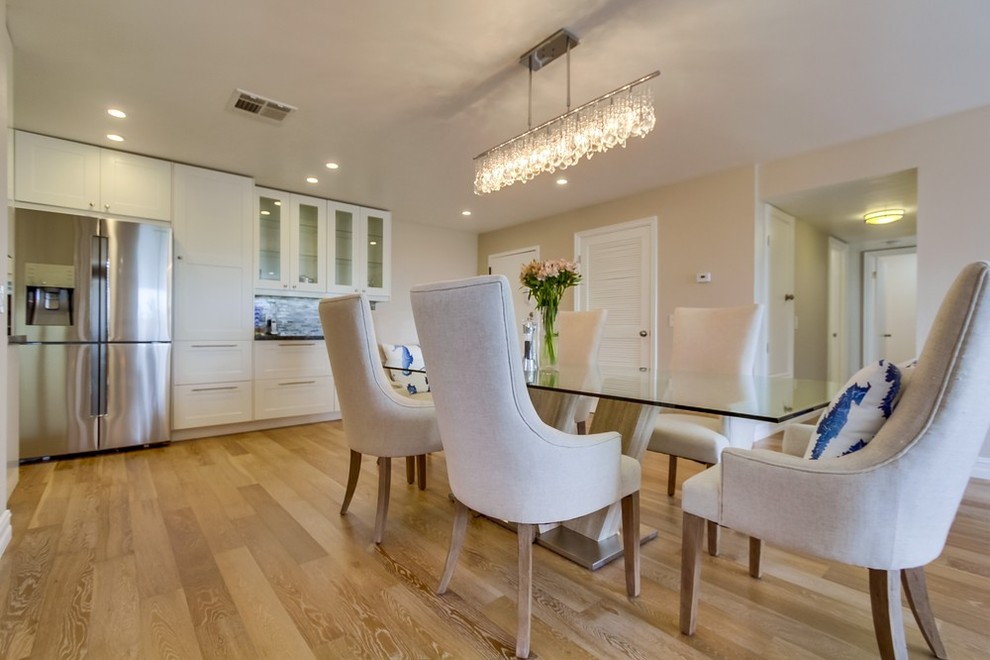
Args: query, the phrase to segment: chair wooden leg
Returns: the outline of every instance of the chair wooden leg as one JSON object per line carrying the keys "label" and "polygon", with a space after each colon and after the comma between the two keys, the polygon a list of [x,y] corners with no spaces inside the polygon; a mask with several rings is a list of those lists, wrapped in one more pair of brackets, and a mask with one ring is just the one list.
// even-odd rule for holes
{"label": "chair wooden leg", "polygon": [[390,495],[391,457],[379,457],[378,462],[379,476],[378,497],[375,526],[374,539],[375,544],[380,544],[383,538],[385,527]]}
{"label": "chair wooden leg", "polygon": [[668,463],[668,474],[667,493],[670,497],[674,496],[676,483],[677,460],[677,456],[670,455]]}
{"label": "chair wooden leg", "polygon": [[340,515],[344,515],[347,511],[355,490],[360,472],[362,455],[354,450],[350,450],[350,460],[347,485],[346,486],[344,499],[340,511]]}
{"label": "chair wooden leg", "polygon": [[761,562],[762,540],[755,537],[749,537],[749,572],[751,577],[756,578],[761,578],[762,574]]}
{"label": "chair wooden leg", "polygon": [[720,537],[720,526],[715,521],[707,521],[707,532],[708,552],[710,556],[716,557],[719,555]]}
{"label": "chair wooden leg", "polygon": [[925,640],[933,654],[938,658],[944,660],[948,657],[940,636],[928,596],[926,580],[923,567],[901,570],[901,582],[909,604]]}
{"label": "chair wooden leg", "polygon": [[418,476],[418,486],[420,490],[425,490],[427,483],[426,460],[426,454],[422,454],[415,457],[416,459],[416,469]]}
{"label": "chair wooden leg", "polygon": [[702,543],[705,529],[705,519],[685,512],[683,516],[682,535],[681,583],[680,606],[680,631],[686,635],[693,635],[696,629],[697,610],[700,581]]}
{"label": "chair wooden leg", "polygon": [[454,498],[455,510],[452,529],[451,540],[444,570],[436,593],[440,595],[445,593],[453,574],[466,533],[469,510],[465,505]]}
{"label": "chair wooden leg", "polygon": [[532,549],[536,531],[536,525],[530,524],[517,524],[519,582],[517,600],[517,629],[516,654],[517,658],[528,658],[530,649],[532,597]]}
{"label": "chair wooden leg", "polygon": [[905,660],[908,656],[903,624],[900,590],[900,577],[897,570],[890,571],[877,569],[869,569],[869,578],[871,605],[876,637],[881,657],[885,660]]}
{"label": "chair wooden leg", "polygon": [[622,531],[627,594],[631,597],[637,597],[640,593],[640,544],[639,531],[640,525],[639,490],[621,499]]}
{"label": "chair wooden leg", "polygon": [[406,475],[407,483],[411,485],[415,482],[415,473],[416,465],[414,456],[406,456]]}

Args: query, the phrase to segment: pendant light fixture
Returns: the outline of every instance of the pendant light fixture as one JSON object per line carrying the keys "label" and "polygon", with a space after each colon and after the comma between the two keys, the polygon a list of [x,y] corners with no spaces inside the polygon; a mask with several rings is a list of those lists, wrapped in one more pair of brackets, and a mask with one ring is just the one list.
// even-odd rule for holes
{"label": "pendant light fixture", "polygon": [[[645,137],[655,126],[655,114],[650,90],[642,84],[658,76],[660,71],[655,71],[571,110],[570,87],[570,50],[580,43],[572,33],[563,28],[520,57],[520,63],[529,67],[529,130],[476,156],[474,190],[477,195],[493,192],[519,181],[525,182],[544,172],[551,172],[577,164],[582,157],[590,158],[615,146],[625,146],[629,137]],[[532,128],[532,76],[534,72],[561,56],[567,57],[567,112]]]}

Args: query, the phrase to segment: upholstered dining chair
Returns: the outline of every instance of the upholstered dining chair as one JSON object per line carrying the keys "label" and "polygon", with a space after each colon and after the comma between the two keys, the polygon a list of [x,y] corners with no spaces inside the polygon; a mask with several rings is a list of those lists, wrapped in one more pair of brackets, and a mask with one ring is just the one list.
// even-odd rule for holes
{"label": "upholstered dining chair", "polygon": [[[688,479],[683,486],[683,535],[680,628],[688,636],[695,632],[700,576],[700,542],[705,519],[751,536],[750,573],[758,578],[761,542],[826,559],[867,568],[875,632],[882,658],[907,658],[901,606],[902,585],[926,643],[938,658],[946,657],[928,598],[923,567],[940,555],[977,457],[990,426],[990,267],[985,261],[966,265],[944,298],[909,383],[903,387],[897,406],[869,444],[849,455],[813,460],[780,452],[726,448],[719,466]],[[789,450],[798,453],[801,443],[788,439]]]}
{"label": "upholstered dining chair", "polygon": [[[566,311],[558,313],[557,326],[559,337],[559,351],[558,356],[559,364],[586,366],[594,364],[597,360],[607,318],[607,309],[585,311]],[[574,426],[566,431],[576,430],[580,435],[586,433],[591,410],[595,401],[595,397],[585,396],[578,396],[574,416]]]}
{"label": "upholstered dining chair", "polygon": [[390,493],[391,457],[406,457],[408,482],[412,483],[410,464],[414,457],[418,463],[420,489],[425,488],[425,455],[442,449],[433,403],[425,400],[418,400],[398,394],[387,379],[381,361],[368,301],[362,293],[320,300],[319,314],[339,400],[344,430],[350,449],[349,475],[340,514],[345,515],[357,486],[363,453],[378,457],[379,480],[374,542],[380,544],[384,534]]}
{"label": "upholstered dining chair", "polygon": [[[740,306],[716,308],[693,308],[679,307],[674,310],[670,370],[676,372],[735,375],[752,374],[754,365],[762,315],[762,306],[754,304]],[[675,490],[678,458],[685,458],[710,466],[716,464],[723,449],[738,442],[740,446],[752,446],[752,438],[734,438],[726,431],[724,418],[687,413],[664,412],[657,416],[648,447],[649,451],[667,454],[669,458],[667,493],[673,497]]]}
{"label": "upholstered dining chair", "polygon": [[532,549],[536,525],[573,519],[601,509],[621,500],[626,589],[631,597],[639,594],[639,501],[640,467],[638,461],[621,454],[620,434],[612,432],[577,436],[557,430],[540,420],[530,400],[521,363],[509,282],[504,276],[494,275],[413,287],[411,299],[417,331],[430,372],[430,382],[444,446],[449,482],[456,504],[450,548],[437,593],[447,591],[464,540],[469,509],[493,518],[517,523],[519,576],[516,654],[527,658],[530,645],[532,573]]}

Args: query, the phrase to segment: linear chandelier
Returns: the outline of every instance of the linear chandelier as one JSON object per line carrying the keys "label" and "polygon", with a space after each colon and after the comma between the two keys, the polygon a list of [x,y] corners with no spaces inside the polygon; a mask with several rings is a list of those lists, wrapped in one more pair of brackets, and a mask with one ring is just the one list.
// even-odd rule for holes
{"label": "linear chandelier", "polygon": [[[645,137],[655,126],[655,115],[650,89],[639,86],[658,76],[660,71],[655,71],[605,94],[574,109],[570,109],[570,51],[579,41],[567,30],[560,30],[520,58],[520,62],[529,68],[529,130],[476,156],[474,191],[478,195],[496,191],[518,181],[525,182],[541,173],[564,169],[578,163],[582,157],[587,158],[616,146],[625,147],[629,137]],[[567,112],[532,128],[532,73],[563,54],[567,55]]]}

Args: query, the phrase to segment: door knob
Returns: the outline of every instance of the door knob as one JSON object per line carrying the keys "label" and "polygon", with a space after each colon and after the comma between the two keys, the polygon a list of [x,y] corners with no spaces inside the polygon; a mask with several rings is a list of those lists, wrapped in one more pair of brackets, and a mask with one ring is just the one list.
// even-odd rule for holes
{"label": "door knob", "polygon": [[892,334],[888,333],[884,333],[883,336],[884,338],[888,338],[892,337]]}
{"label": "door knob", "polygon": [[644,337],[648,336],[648,335],[647,331],[643,330],[642,329],[639,333],[639,336]]}
{"label": "door knob", "polygon": [[792,294],[785,294],[784,299],[786,301],[790,301],[794,300],[794,295]]}

